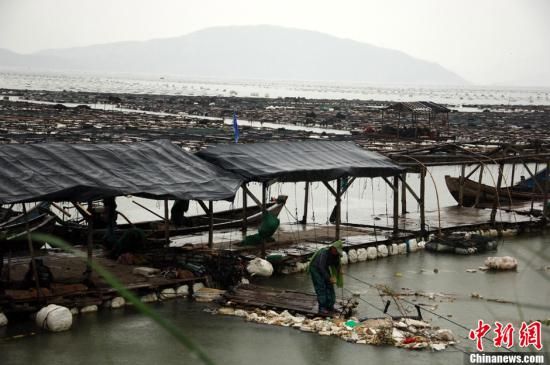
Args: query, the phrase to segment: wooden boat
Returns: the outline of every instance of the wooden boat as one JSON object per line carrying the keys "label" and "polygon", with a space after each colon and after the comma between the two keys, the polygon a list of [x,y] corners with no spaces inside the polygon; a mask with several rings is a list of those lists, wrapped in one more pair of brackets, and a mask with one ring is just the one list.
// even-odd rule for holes
{"label": "wooden boat", "polygon": [[[209,230],[209,215],[205,214],[193,216],[185,217],[185,224],[180,226],[169,225],[169,235],[173,236],[190,234]],[[118,224],[115,230],[115,235],[120,236],[125,231],[129,229],[136,228],[142,230],[147,238],[161,238],[165,236],[165,223],[162,219],[131,224]],[[228,210],[213,213],[213,227],[215,230],[231,228],[240,228],[243,223],[243,208]],[[85,242],[88,229],[86,225],[81,223],[68,221],[61,224],[56,225],[55,234],[63,238],[72,243]],[[248,226],[256,226],[261,223],[262,213],[261,205],[247,206],[246,213],[247,217],[246,221]],[[287,196],[282,195],[267,203],[267,211],[278,217],[287,200]],[[94,240],[102,241],[106,233],[106,228],[94,228]]]}
{"label": "wooden boat", "polygon": [[[21,212],[13,211],[5,215],[10,217],[0,223],[0,233],[4,241],[0,243],[2,251],[19,250],[28,248],[27,237],[27,224],[31,233],[35,232],[48,233],[52,232],[56,221],[56,216],[51,213],[49,209],[49,203],[43,202],[28,210],[25,214]],[[34,242],[35,247],[41,246],[44,242]]]}
{"label": "wooden boat", "polygon": [[[544,195],[539,191],[535,192],[523,190],[516,186],[508,187],[501,187],[499,190],[494,187],[479,183],[469,179],[464,179],[462,184],[463,196],[463,206],[470,207],[475,205],[477,196],[479,193],[479,205],[493,204],[498,191],[499,202],[501,206],[509,206],[522,201],[539,200],[544,200]],[[444,178],[449,191],[458,203],[460,200],[460,178],[448,176]]]}

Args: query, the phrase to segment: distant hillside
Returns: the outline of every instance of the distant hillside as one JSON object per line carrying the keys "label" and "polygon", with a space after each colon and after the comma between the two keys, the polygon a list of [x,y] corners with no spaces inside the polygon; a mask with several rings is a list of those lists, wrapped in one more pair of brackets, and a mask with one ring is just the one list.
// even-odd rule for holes
{"label": "distant hillside", "polygon": [[466,83],[461,77],[437,64],[417,59],[399,51],[392,50],[316,32],[270,26],[243,26],[210,28],[175,38],[158,39],[140,42],[122,42],[75,48],[48,50],[29,55],[21,55],[0,49],[0,66],[45,69],[160,74],[170,74],[193,77],[244,79],[307,80],[359,82],[382,84],[413,84],[458,85]]}

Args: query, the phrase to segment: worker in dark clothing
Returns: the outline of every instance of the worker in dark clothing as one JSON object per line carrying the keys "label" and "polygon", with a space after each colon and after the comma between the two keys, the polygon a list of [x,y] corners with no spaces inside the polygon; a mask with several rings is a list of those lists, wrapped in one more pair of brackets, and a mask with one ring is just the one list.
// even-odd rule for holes
{"label": "worker in dark clothing", "polygon": [[185,223],[185,218],[184,214],[188,211],[189,207],[189,200],[176,200],[173,205],[171,209],[171,221],[174,226],[183,226]]}
{"label": "worker in dark clothing", "polygon": [[343,243],[339,240],[333,243],[329,246],[321,248],[312,256],[307,270],[310,272],[319,305],[319,313],[322,315],[330,315],[334,310],[334,306],[336,301],[336,297],[334,287],[335,283],[339,287],[343,287],[343,280],[341,268],[340,258],[343,252]]}
{"label": "worker in dark clothing", "polygon": [[[39,285],[41,287],[50,288],[53,281],[53,275],[49,267],[44,264],[42,259],[35,259],[35,262],[38,279]],[[27,286],[35,286],[35,280],[32,265],[32,260],[29,264],[29,268],[24,277],[24,281]]]}

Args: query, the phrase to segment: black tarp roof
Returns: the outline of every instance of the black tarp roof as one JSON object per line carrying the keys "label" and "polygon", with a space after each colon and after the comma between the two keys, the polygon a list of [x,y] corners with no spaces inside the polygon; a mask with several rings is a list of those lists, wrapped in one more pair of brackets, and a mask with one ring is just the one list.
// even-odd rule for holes
{"label": "black tarp roof", "polygon": [[240,178],[209,163],[165,140],[124,144],[70,144],[66,143],[12,144],[0,145],[0,204],[36,201],[84,201],[113,196],[133,195],[159,199],[220,200],[233,198],[241,183]]}
{"label": "black tarp roof", "polygon": [[405,170],[394,163],[388,158],[377,153],[363,149],[351,142],[327,141],[309,141],[307,142],[285,142],[217,145],[198,152],[197,155],[204,159],[241,176],[247,181],[268,181],[274,179],[283,182],[310,181],[327,181],[346,176],[363,177],[393,176]]}

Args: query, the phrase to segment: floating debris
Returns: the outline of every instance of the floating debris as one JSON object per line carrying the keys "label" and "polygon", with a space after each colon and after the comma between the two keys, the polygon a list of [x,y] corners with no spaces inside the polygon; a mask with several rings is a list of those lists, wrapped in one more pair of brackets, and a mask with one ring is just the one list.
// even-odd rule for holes
{"label": "floating debris", "polygon": [[279,313],[275,311],[257,309],[249,311],[227,307],[221,307],[216,312],[217,314],[243,317],[248,321],[257,323],[294,328],[304,332],[316,333],[322,336],[336,336],[348,342],[359,344],[380,345],[390,345],[410,349],[425,349],[429,348],[436,351],[444,350],[448,345],[454,345],[457,341],[452,331],[445,329],[438,329],[427,322],[408,318],[397,321],[389,318],[379,319],[368,319],[360,322],[357,318],[351,318],[347,320],[340,318],[327,318],[317,317],[310,319],[300,315],[294,315],[285,310]]}
{"label": "floating debris", "polygon": [[513,257],[509,256],[505,256],[503,257],[489,257],[485,260],[484,264],[491,270],[502,270],[500,271],[509,270],[516,270],[518,265],[517,259]]}

